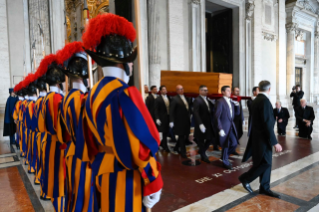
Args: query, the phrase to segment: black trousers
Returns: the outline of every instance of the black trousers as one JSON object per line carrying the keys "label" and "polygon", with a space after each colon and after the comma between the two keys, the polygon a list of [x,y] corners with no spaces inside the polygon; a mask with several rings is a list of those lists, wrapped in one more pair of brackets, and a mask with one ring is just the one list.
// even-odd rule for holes
{"label": "black trousers", "polygon": [[262,159],[260,163],[258,164],[254,164],[252,168],[247,172],[241,175],[240,177],[249,183],[253,181],[258,177],[260,178],[260,189],[262,189],[266,191],[269,191],[270,189],[270,181],[272,162],[272,151],[270,150],[266,150]]}
{"label": "black trousers", "polygon": [[174,151],[179,151],[180,149],[181,154],[186,154],[186,148],[185,144],[187,139],[188,139],[188,135],[178,135],[178,139],[176,144],[174,148]]}
{"label": "black trousers", "polygon": [[10,144],[15,144],[16,142],[15,143],[15,138],[14,134],[12,135],[10,135]]}
{"label": "black trousers", "polygon": [[283,127],[279,128],[278,126],[277,130],[278,134],[286,134],[286,127]]}
{"label": "black trousers", "polygon": [[205,157],[203,158],[207,157],[206,152],[206,151],[209,147],[212,142],[211,139],[198,139],[197,142],[199,149],[198,153],[200,154],[202,158]]}
{"label": "black trousers", "polygon": [[307,138],[311,135],[313,130],[312,125],[309,126],[311,127],[308,127],[304,124],[306,123],[302,123],[301,125],[300,123],[299,130],[299,136],[302,137]]}
{"label": "black trousers", "polygon": [[168,132],[162,132],[162,138],[160,146],[162,146],[164,150],[169,150],[167,142]]}

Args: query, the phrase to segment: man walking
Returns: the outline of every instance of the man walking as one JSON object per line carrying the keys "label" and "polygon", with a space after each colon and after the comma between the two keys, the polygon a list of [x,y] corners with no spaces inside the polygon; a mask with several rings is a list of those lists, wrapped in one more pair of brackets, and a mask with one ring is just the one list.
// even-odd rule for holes
{"label": "man walking", "polygon": [[240,114],[239,103],[234,101],[230,99],[231,94],[231,90],[229,86],[223,86],[221,90],[223,97],[218,100],[216,104],[215,119],[216,124],[219,131],[219,141],[222,148],[222,156],[221,158],[223,162],[223,166],[227,169],[232,169],[232,165],[229,161],[229,155],[234,154],[238,155],[236,148],[238,144],[238,140],[236,128],[234,121],[235,116]]}
{"label": "man walking", "polygon": [[276,152],[282,152],[282,147],[277,141],[274,131],[275,119],[273,113],[273,109],[270,101],[268,98],[270,92],[271,86],[270,81],[261,81],[259,84],[259,90],[260,92],[252,104],[251,127],[249,134],[249,138],[246,150],[242,162],[246,162],[252,155],[253,167],[247,172],[243,174],[239,177],[239,180],[247,191],[251,193],[253,192],[249,184],[258,177],[260,177],[260,186],[259,193],[262,194],[277,198],[281,196],[275,193],[270,190],[270,181],[272,161],[272,147],[275,147]]}

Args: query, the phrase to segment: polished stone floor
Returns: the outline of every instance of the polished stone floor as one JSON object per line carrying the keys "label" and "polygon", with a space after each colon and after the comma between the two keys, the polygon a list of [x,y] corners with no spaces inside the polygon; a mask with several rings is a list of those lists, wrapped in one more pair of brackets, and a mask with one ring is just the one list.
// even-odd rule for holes
{"label": "polished stone floor", "polygon": [[[164,184],[161,200],[152,210],[152,212],[164,212],[168,211],[189,212],[232,211],[254,212],[259,211],[319,211],[319,117],[314,124],[313,141],[297,137],[298,131],[294,130],[295,119],[291,117],[287,129],[287,136],[278,136],[278,140],[283,147],[283,153],[274,153],[271,180],[271,188],[282,195],[281,200],[258,194],[259,180],[250,183],[255,192],[249,195],[243,188],[238,180],[238,176],[249,169],[253,164],[249,161],[245,163],[241,163],[242,156],[231,156],[230,160],[233,164],[235,169],[231,171],[223,169],[220,159],[220,151],[214,151],[212,147],[205,153],[209,156],[210,163],[203,163],[198,157],[196,143],[191,144],[187,147],[189,159],[183,159],[178,155],[160,151],[157,156],[158,160],[162,165],[162,173]],[[0,212],[5,211],[54,211],[50,201],[43,201],[39,199],[40,187],[33,183],[34,175],[27,173],[27,168],[24,164],[24,159],[18,157],[16,149],[9,146],[9,141],[1,141],[0,146]],[[240,154],[244,153],[247,141],[247,131],[245,132],[236,151]],[[196,166],[183,165],[191,159],[201,163]],[[243,129],[247,130],[247,122]],[[171,148],[175,145],[170,143]],[[245,112],[246,120],[248,114]],[[192,134],[189,139],[192,140]]]}

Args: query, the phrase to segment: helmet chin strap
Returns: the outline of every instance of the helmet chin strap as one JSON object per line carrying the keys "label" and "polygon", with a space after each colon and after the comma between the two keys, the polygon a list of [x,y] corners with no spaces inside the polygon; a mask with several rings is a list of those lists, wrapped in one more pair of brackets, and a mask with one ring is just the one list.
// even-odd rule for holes
{"label": "helmet chin strap", "polygon": [[[126,71],[120,68],[112,66],[105,66],[107,67],[102,67],[103,73],[105,78],[106,77],[113,77],[118,78],[125,82],[126,83],[128,83],[130,78],[129,74],[128,75]],[[128,69],[128,73],[129,73],[129,69],[128,65],[126,64]],[[123,63],[124,67],[126,66]]]}

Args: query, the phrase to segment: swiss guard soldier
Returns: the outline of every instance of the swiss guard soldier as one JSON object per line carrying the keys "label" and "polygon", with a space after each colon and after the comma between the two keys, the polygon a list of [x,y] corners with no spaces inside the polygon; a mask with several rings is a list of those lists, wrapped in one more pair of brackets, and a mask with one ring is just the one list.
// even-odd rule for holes
{"label": "swiss guard soldier", "polygon": [[16,125],[13,118],[13,114],[16,102],[18,101],[18,98],[15,97],[15,92],[14,94],[13,88],[9,88],[9,93],[10,95],[7,100],[5,109],[4,126],[3,132],[3,136],[10,136],[10,145],[16,144],[15,137],[14,139],[14,135],[16,132]]}
{"label": "swiss guard soldier", "polygon": [[[44,119],[41,113],[43,100],[47,93],[46,73],[40,77],[37,74],[39,74],[37,71],[36,74],[37,81],[36,79],[35,84],[39,92],[39,96],[36,101],[34,105],[34,113],[32,119],[32,131],[36,133],[35,134],[33,140],[33,145],[34,145],[32,157],[32,161],[36,164],[34,184],[40,184],[40,181],[42,173],[42,153],[43,155],[41,148],[42,144],[42,140],[44,140],[46,135],[44,127]],[[41,190],[40,197],[43,200],[50,200],[50,198],[47,198],[45,194],[42,190],[42,186],[40,186]]]}
{"label": "swiss guard soldier", "polygon": [[[133,48],[133,44],[136,34],[133,24],[122,17],[109,13],[100,15],[90,20],[85,32],[82,38],[85,50],[103,71],[104,76],[90,91],[85,103],[84,118],[79,127],[78,133],[84,133],[88,151],[94,176],[98,177],[97,189],[101,194],[99,200],[102,211],[133,212],[144,211],[145,207],[151,208],[159,201],[163,183],[160,171],[160,165],[156,160],[155,156],[160,144],[159,134],[150,114],[147,109],[138,90],[134,87],[129,87],[127,83],[132,73],[133,63],[137,55],[137,48]],[[76,148],[83,146],[82,140],[77,140]],[[82,157],[88,154],[83,151]]]}
{"label": "swiss guard soldier", "polygon": [[42,141],[42,167],[41,184],[43,193],[47,195],[51,200],[56,211],[62,211],[63,207],[64,185],[64,152],[65,146],[58,142],[57,134],[58,122],[58,111],[59,105],[63,97],[60,93],[60,88],[59,83],[62,83],[66,80],[62,70],[62,67],[57,64],[57,57],[53,53],[45,57],[41,62],[37,71],[36,76],[41,77],[46,73],[46,81],[50,87],[50,91],[43,99],[41,115],[43,116],[44,130],[46,134]]}
{"label": "swiss guard soldier", "polygon": [[[65,151],[66,169],[66,184],[65,207],[65,211],[94,211],[92,207],[92,198],[95,197],[91,195],[92,171],[87,162],[83,162],[78,158],[75,157],[75,149],[77,140],[76,131],[80,119],[81,109],[87,94],[87,89],[84,83],[88,77],[88,73],[87,56],[82,47],[83,46],[82,42],[77,41],[68,44],[61,50],[56,53],[59,65],[63,66],[63,73],[68,76],[72,88],[69,92],[63,99],[60,105],[59,123],[60,123],[58,130],[58,138],[61,143],[66,143],[67,147]],[[65,139],[65,137],[70,137],[70,139]],[[94,210],[98,212],[98,207]]]}
{"label": "swiss guard soldier", "polygon": [[[26,122],[26,118],[27,106],[29,102],[28,90],[27,86],[29,85],[30,76],[28,76],[22,81],[22,85],[24,93],[24,100],[21,105],[19,119],[23,120],[22,121],[22,133],[21,131],[22,136],[21,147],[22,147],[21,156],[23,157],[27,157],[27,149],[28,135],[28,131]],[[25,165],[28,165],[28,161],[26,159],[25,161]]]}
{"label": "swiss guard soldier", "polygon": [[23,97],[22,86],[22,82],[20,82],[14,87],[14,91],[18,96],[18,100],[15,105],[15,107],[13,113],[13,118],[17,128],[16,144],[18,149],[20,149],[20,131],[22,122],[23,121],[19,120],[19,113],[21,105],[24,99]]}

